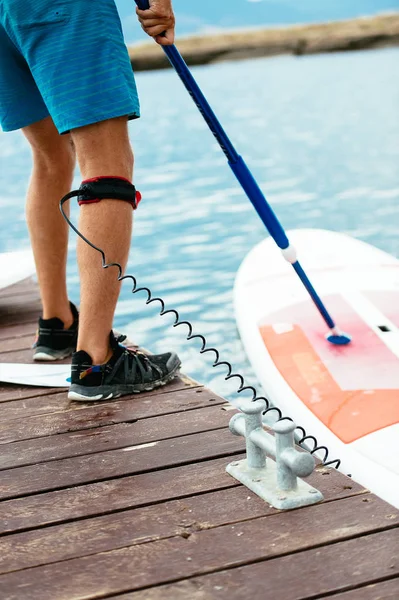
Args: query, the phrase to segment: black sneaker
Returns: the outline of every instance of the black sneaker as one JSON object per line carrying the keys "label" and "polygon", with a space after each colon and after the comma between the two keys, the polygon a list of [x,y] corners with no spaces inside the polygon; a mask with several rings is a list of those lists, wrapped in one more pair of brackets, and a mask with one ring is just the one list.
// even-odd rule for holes
{"label": "black sneaker", "polygon": [[146,354],[140,350],[126,347],[119,343],[124,337],[116,338],[111,331],[110,340],[113,355],[107,363],[100,365],[94,365],[90,356],[84,351],[74,352],[72,360],[71,383],[68,399],[78,401],[99,401],[151,390],[164,385],[170,381],[178,374],[181,363],[176,353],[168,353],[157,355]]}
{"label": "black sneaker", "polygon": [[71,356],[76,349],[78,330],[78,325],[79,317],[77,309],[74,304],[70,302],[71,311],[74,319],[70,328],[64,329],[64,322],[58,318],[54,318],[46,320],[39,317],[39,326],[36,340],[33,346],[34,350],[33,360],[38,361],[53,361],[63,359]]}

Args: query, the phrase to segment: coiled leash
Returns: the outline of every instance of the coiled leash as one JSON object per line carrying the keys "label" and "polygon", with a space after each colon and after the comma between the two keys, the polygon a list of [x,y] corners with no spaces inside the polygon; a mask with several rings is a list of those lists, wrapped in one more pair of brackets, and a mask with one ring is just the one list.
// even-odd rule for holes
{"label": "coiled leash", "polygon": [[[138,287],[136,278],[132,275],[124,275],[121,265],[116,262],[108,263],[104,251],[85,237],[70,220],[64,210],[64,204],[72,198],[76,197],[80,206],[97,203],[104,199],[111,200],[120,200],[128,202],[132,206],[133,210],[137,209],[141,196],[132,183],[125,179],[118,177],[106,176],[84,180],[78,190],[71,191],[60,200],[60,209],[64,218],[73,231],[92,248],[101,254],[102,260],[102,268],[116,267],[118,271],[117,281],[132,280],[132,294],[143,292],[147,295],[146,304],[158,303],[160,307],[159,316],[173,315],[175,320],[171,327],[175,328],[184,325],[188,330],[187,341],[198,339],[202,344],[199,351],[201,355],[211,352],[216,356],[212,367],[226,366],[228,372],[225,377],[225,381],[235,378],[239,379],[240,384],[237,390],[238,394],[247,391],[252,391],[252,401],[261,400],[265,401],[265,409],[264,414],[275,412],[278,420],[286,419],[292,421],[289,417],[284,417],[280,409],[273,406],[266,397],[257,395],[256,389],[252,386],[246,386],[244,378],[240,373],[233,373],[233,368],[230,362],[221,360],[219,352],[216,348],[208,347],[206,337],[200,334],[193,334],[193,326],[188,320],[180,320],[179,312],[174,309],[167,309],[164,300],[159,297],[154,297],[150,289],[146,287]],[[326,446],[319,446],[316,437],[307,434],[303,427],[298,426],[296,438],[298,444],[311,453],[324,452],[323,465],[328,466],[339,468],[341,460],[337,459],[328,461],[329,452]],[[312,449],[303,445],[310,442],[314,445]]]}

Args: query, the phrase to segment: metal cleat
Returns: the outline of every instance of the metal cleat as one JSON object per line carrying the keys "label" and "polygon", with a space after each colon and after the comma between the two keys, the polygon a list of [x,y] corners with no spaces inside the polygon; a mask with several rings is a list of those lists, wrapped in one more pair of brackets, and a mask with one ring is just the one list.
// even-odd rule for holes
{"label": "metal cleat", "polygon": [[264,402],[259,400],[254,402],[248,402],[240,406],[241,414],[234,415],[230,421],[229,427],[233,434],[245,437],[247,455],[246,459],[230,463],[226,468],[227,472],[262,498],[275,508],[283,510],[288,510],[317,503],[323,500],[323,494],[299,478],[308,476],[313,472],[315,465],[314,457],[309,452],[299,452],[294,446],[294,433],[296,426],[291,420],[280,420],[272,426],[275,436],[266,432],[263,427],[262,414],[264,410]]}

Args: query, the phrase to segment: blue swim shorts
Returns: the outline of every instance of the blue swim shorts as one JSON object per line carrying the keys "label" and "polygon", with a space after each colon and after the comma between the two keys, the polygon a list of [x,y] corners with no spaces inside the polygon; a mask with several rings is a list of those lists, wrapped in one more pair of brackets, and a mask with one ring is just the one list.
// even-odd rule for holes
{"label": "blue swim shorts", "polygon": [[124,40],[120,20],[114,0],[0,0],[0,125],[5,132],[21,128],[51,116],[59,132],[64,133],[78,127],[121,116],[127,116],[132,119],[140,116],[139,102],[133,73]]}

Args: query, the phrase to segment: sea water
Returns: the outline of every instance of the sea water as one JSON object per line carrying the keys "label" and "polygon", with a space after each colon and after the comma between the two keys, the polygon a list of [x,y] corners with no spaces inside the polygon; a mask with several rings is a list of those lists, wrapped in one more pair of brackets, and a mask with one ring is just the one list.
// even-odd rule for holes
{"label": "sea water", "polygon": [[[192,69],[196,78],[237,149],[244,157],[285,228],[325,228],[350,234],[399,257],[399,48],[372,51],[296,57],[289,56],[218,64]],[[135,215],[134,235],[127,272],[135,275],[140,286],[147,286],[194,325],[194,333],[201,333],[252,385],[256,382],[241,345],[234,318],[233,289],[235,274],[246,254],[268,234],[227,166],[225,158],[173,70],[137,74],[143,118],[130,124],[130,133],[136,155],[135,182],[143,195],[143,201]],[[172,328],[173,317],[159,317],[155,306],[145,306],[146,294],[132,295],[128,282],[123,286],[114,325],[142,345],[156,352],[174,349],[180,354],[185,372],[225,396],[234,398],[235,384],[224,382],[225,368],[212,369],[213,355],[200,356],[200,341],[186,342],[186,327]],[[21,133],[0,134],[0,191],[1,221],[0,252],[29,245],[24,213],[24,197],[31,165],[30,152]],[[68,278],[71,299],[77,302],[79,295],[74,236],[71,236]],[[77,209],[74,204],[73,215],[76,221]],[[77,172],[75,184],[79,185],[80,177]]]}

